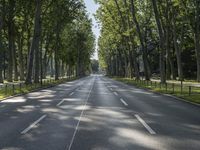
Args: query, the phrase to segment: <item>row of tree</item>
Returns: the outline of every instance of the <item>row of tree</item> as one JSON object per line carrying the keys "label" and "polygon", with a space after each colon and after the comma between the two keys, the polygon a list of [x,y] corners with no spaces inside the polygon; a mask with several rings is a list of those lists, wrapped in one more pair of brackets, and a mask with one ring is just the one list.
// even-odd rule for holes
{"label": "row of tree", "polygon": [[194,79],[196,78],[199,83],[200,81],[200,0],[122,0],[96,0],[100,7],[96,15],[102,25],[101,36],[99,39],[99,55],[101,67],[107,69],[107,75],[129,77],[136,77],[138,80],[143,73],[147,81],[153,76],[157,74],[160,78],[162,83],[166,83],[166,79],[175,79],[184,80],[185,78]]}
{"label": "row of tree", "polygon": [[69,76],[73,75],[80,76],[84,75],[90,68],[90,58],[94,51],[94,44],[95,40],[92,31],[92,24],[85,9],[84,1],[80,0],[7,0],[1,0],[0,3],[0,82],[4,82],[5,78],[9,82],[21,80],[29,84],[33,82],[38,83],[48,75],[54,76],[57,81],[60,76],[66,75]]}

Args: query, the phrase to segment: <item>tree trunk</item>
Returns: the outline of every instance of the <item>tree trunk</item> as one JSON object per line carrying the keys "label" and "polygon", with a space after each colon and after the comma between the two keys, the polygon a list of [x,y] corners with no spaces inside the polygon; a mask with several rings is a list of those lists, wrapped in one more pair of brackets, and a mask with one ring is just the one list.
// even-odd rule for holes
{"label": "tree trunk", "polygon": [[[34,29],[34,33],[32,42],[29,54],[28,65],[28,70],[26,78],[26,84],[28,84],[32,83],[32,77],[33,67],[33,63],[35,51],[39,51],[39,46],[41,31],[41,15],[40,17],[41,13],[41,0],[36,0],[36,9],[35,14]],[[38,83],[39,81],[39,70],[38,64],[35,64],[38,66],[34,69],[37,69],[38,67],[38,70],[36,70],[34,71],[38,73],[35,73],[35,77],[34,82]],[[36,61],[38,58],[40,57],[36,58]]]}
{"label": "tree trunk", "polygon": [[42,3],[41,5],[41,0],[37,0],[38,2],[38,16],[37,14],[38,18],[37,29],[36,28],[37,32],[36,31],[37,35],[35,45],[35,51],[34,49],[35,55],[34,54],[35,58],[34,56],[35,63],[35,67],[34,71],[35,69],[34,76],[34,83],[40,83],[40,78],[39,80],[40,74],[40,46],[42,30],[41,29],[41,7]]}
{"label": "tree trunk", "polygon": [[166,78],[168,79],[172,79],[172,80],[176,79],[176,77],[174,69],[174,64],[172,56],[172,53],[170,45],[171,45],[171,38],[170,40],[171,34],[171,25],[170,10],[169,0],[167,0],[167,11],[165,15],[166,19],[166,28],[165,33],[166,39],[165,37],[166,42],[165,40],[166,46]]}
{"label": "tree trunk", "polygon": [[19,34],[18,36],[18,46],[19,60],[19,67],[20,81],[23,81],[24,79],[24,65],[23,50],[23,45],[22,47],[23,43],[23,39]]}
{"label": "tree trunk", "polygon": [[200,1],[198,0],[196,0],[196,9],[195,13],[196,11],[195,16],[195,36],[194,34],[195,40],[195,49],[196,53],[197,65],[197,81],[200,82]]}
{"label": "tree trunk", "polygon": [[40,73],[39,77],[40,75],[40,80],[39,81],[42,86],[43,83],[43,70],[44,72],[43,65],[43,53],[42,48],[43,44],[43,40],[41,40],[39,48],[39,75]]}
{"label": "tree trunk", "polygon": [[0,14],[1,12],[0,17],[0,83],[3,83],[3,50],[2,35],[3,21],[2,15],[1,17],[2,11],[2,9],[0,9]]}
{"label": "tree trunk", "polygon": [[160,15],[158,11],[157,5],[157,1],[155,0],[151,0],[152,2],[152,4],[154,12],[155,17],[158,30],[159,34],[159,38],[160,54],[160,69],[161,83],[166,83],[165,65],[165,56],[164,58],[165,52],[164,39],[164,35],[160,19]]}
{"label": "tree trunk", "polygon": [[183,70],[182,66],[181,53],[180,48],[177,42],[178,40],[177,36],[176,23],[175,18],[174,14],[175,16],[174,8],[171,9],[173,9],[172,14],[173,12],[172,19],[172,23],[173,37],[174,46],[176,53],[178,72],[179,80],[182,81],[183,81]]}
{"label": "tree trunk", "polygon": [[47,68],[49,64],[47,60],[47,48],[44,55],[44,56],[42,60],[42,67],[43,65],[42,69],[43,67],[43,71],[42,78],[45,79],[46,79],[47,73]]}
{"label": "tree trunk", "polygon": [[53,56],[53,54],[50,59],[50,76],[53,77],[54,77],[54,68],[53,65],[54,67],[53,62],[53,58],[54,60]]}
{"label": "tree trunk", "polygon": [[1,42],[0,45],[0,83],[3,83],[3,68],[2,63],[3,65],[2,59],[3,61],[2,56],[2,51]]}
{"label": "tree trunk", "polygon": [[[0,35],[0,83],[3,83],[3,48],[2,41],[1,34]],[[0,33],[1,33],[1,17],[0,19]]]}
{"label": "tree trunk", "polygon": [[59,80],[59,60],[58,55],[59,47],[59,43],[60,39],[59,34],[60,33],[59,24],[57,20],[56,31],[56,46],[54,54],[55,56],[54,55],[55,67],[55,80]]}
{"label": "tree trunk", "polygon": [[140,43],[142,48],[142,53],[144,65],[144,70],[145,78],[146,80],[150,80],[151,73],[150,72],[150,67],[148,62],[147,49],[145,48],[144,41],[144,36],[142,34],[139,23],[138,22],[136,17],[135,6],[133,0],[129,0],[131,1],[131,12],[134,24],[135,24],[137,33],[139,38]]}
{"label": "tree trunk", "polygon": [[[3,48],[2,41],[1,34],[0,35],[0,83],[3,83]],[[0,33],[1,33],[1,26],[0,28]],[[1,20],[0,19],[0,21],[1,21]]]}
{"label": "tree trunk", "polygon": [[9,51],[8,52],[8,75],[7,80],[10,82],[14,81],[13,80],[13,60],[14,44],[14,13],[15,1],[13,0],[9,0],[9,10],[8,25],[8,44],[9,42],[8,47]]}
{"label": "tree trunk", "polygon": [[47,54],[49,51],[50,37],[50,36],[51,35],[47,34],[45,46],[45,50],[44,55],[42,61],[43,70],[43,74],[42,75],[44,79],[46,79],[47,73],[47,69],[49,65],[49,61],[50,57],[47,58]]}
{"label": "tree trunk", "polygon": [[[12,50],[13,55],[12,53],[13,58],[13,62],[14,74],[14,81],[18,81],[18,70],[17,63],[16,52],[16,48],[15,41],[13,41],[13,52]],[[14,38],[15,40],[15,37]]]}
{"label": "tree trunk", "polygon": [[[129,50],[130,70],[130,76],[132,79],[134,75],[136,78],[137,79],[141,78],[139,76],[139,70],[137,64],[136,52],[134,48],[134,36],[131,34],[133,33],[129,34],[128,41],[129,39],[130,45],[127,41],[127,44],[126,44]],[[126,11],[127,13],[126,18],[128,26],[128,30],[131,30],[132,27],[131,22],[129,18],[129,11],[128,7],[127,0],[124,0],[124,4],[126,9],[127,7]]]}
{"label": "tree trunk", "polygon": [[170,40],[169,35],[170,37],[169,33],[170,35],[169,31],[170,33],[169,27],[167,27],[166,32],[166,54],[167,64],[168,68],[166,68],[166,71],[168,75],[167,78],[169,76],[170,79],[175,79],[174,62],[173,64],[173,62],[171,54],[170,44]]}

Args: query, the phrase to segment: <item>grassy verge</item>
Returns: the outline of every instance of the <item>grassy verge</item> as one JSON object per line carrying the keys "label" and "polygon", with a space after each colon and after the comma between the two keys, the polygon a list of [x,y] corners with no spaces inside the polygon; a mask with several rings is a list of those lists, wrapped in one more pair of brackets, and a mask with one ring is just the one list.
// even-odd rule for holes
{"label": "grassy verge", "polygon": [[137,87],[148,89],[154,92],[162,93],[164,94],[168,94],[181,98],[185,99],[187,101],[195,103],[200,104],[200,87],[190,86],[182,85],[182,86],[179,84],[169,83],[165,84],[161,84],[157,82],[147,81],[135,80],[128,78],[121,78],[116,77],[112,78],[112,79],[123,82],[124,83],[136,86]]}
{"label": "grassy verge", "polygon": [[23,84],[13,85],[15,84],[11,85],[12,84],[3,87],[3,88],[0,89],[0,100],[1,100],[7,97],[13,96],[19,94],[25,94],[38,89],[41,89],[53,86],[66,82],[75,80],[78,79],[74,77],[74,78],[67,79],[65,78],[55,81],[56,80],[47,80],[43,81],[42,85],[40,84],[35,84],[27,85]]}

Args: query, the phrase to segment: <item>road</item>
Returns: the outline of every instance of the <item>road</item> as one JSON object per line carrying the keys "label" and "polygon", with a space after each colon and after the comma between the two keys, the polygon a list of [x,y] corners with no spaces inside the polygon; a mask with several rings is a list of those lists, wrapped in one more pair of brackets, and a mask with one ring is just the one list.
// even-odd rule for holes
{"label": "road", "polygon": [[118,82],[102,76],[94,75],[63,84],[50,88],[20,96],[0,102],[0,149],[3,150],[200,150],[200,107],[196,106],[164,96],[160,95],[141,89]]}

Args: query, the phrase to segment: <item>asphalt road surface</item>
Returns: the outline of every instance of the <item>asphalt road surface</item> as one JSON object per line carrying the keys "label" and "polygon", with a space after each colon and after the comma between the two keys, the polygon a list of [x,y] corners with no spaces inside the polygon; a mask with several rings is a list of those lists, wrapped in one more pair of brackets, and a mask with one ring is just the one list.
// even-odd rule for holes
{"label": "asphalt road surface", "polygon": [[0,102],[0,149],[3,150],[200,150],[200,107],[196,106],[164,96],[156,94],[121,83],[102,76],[93,75],[85,78],[59,85],[55,87],[35,92],[30,93],[26,95],[17,97]]}

